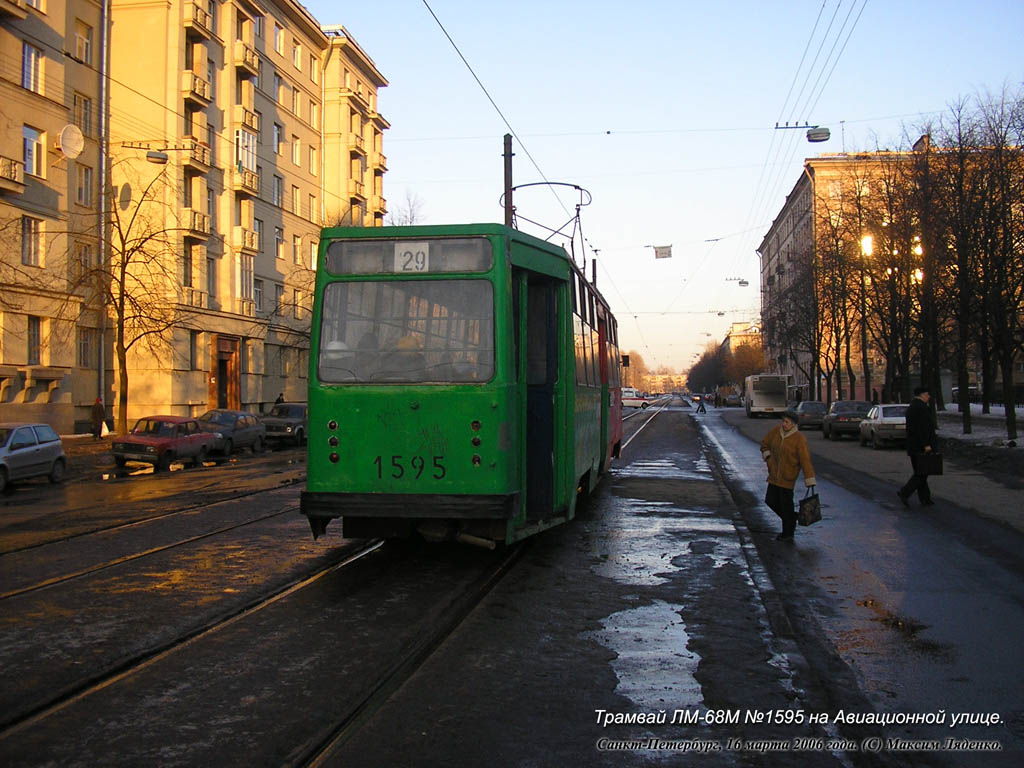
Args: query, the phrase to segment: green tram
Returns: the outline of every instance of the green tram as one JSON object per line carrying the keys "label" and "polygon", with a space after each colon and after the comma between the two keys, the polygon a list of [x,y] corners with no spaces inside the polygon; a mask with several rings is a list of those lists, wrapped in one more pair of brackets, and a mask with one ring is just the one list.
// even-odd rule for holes
{"label": "green tram", "polygon": [[561,248],[500,224],[324,229],[321,236],[311,334],[307,482],[300,504],[316,538],[338,517],[343,537],[406,537],[418,534],[430,541],[454,540],[491,547],[520,539],[573,518],[579,496],[590,492],[622,444],[620,365],[616,323],[606,301]]}

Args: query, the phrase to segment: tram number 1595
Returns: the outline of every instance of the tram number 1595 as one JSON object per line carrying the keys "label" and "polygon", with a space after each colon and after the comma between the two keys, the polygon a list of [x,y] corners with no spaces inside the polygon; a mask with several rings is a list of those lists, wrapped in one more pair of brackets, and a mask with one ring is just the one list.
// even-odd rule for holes
{"label": "tram number 1595", "polygon": [[420,456],[404,457],[400,455],[391,455],[389,465],[386,458],[378,455],[373,461],[377,469],[378,479],[383,479],[386,471],[392,479],[399,479],[405,477],[407,472],[416,480],[420,479],[425,471],[429,471],[432,478],[436,480],[443,479],[446,475],[446,469],[443,463],[445,456],[431,456],[432,463],[428,468],[426,457]]}

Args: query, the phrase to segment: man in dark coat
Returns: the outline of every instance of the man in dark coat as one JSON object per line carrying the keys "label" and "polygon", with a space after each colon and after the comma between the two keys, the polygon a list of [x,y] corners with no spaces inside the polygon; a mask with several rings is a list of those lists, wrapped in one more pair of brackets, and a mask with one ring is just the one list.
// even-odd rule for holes
{"label": "man in dark coat", "polygon": [[94,439],[100,439],[102,435],[102,428],[105,417],[105,410],[101,398],[97,397],[91,409],[91,428]]}
{"label": "man in dark coat", "polygon": [[927,475],[922,473],[920,466],[921,454],[930,453],[935,449],[936,433],[931,411],[929,407],[930,393],[927,387],[921,386],[914,389],[915,398],[910,403],[906,412],[906,449],[912,463],[913,475],[898,493],[902,505],[909,507],[909,498],[916,491],[921,504],[926,507],[934,504],[928,484]]}

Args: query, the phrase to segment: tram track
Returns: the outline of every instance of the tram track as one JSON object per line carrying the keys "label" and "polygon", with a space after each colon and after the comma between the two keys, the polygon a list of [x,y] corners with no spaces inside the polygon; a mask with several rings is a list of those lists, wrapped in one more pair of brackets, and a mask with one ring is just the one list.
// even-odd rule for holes
{"label": "tram track", "polygon": [[[298,505],[292,505],[281,510],[220,528],[170,543],[108,560],[82,569],[46,579],[36,583],[0,593],[0,601],[33,592],[76,579],[88,576],[109,568],[161,553],[251,525],[298,511]],[[130,528],[145,523],[194,510],[193,506],[186,510],[180,510],[144,520],[95,532],[93,533],[108,533],[114,530]]]}
{"label": "tram track", "polygon": [[[65,543],[84,537],[126,529],[210,506],[209,497],[198,498],[194,501],[168,509],[162,509],[155,514],[151,514],[145,509],[145,505],[161,501],[160,497],[139,501],[140,508],[121,513],[127,515],[138,514],[145,515],[131,519],[126,522],[112,522],[108,524],[100,524],[85,530],[77,530],[61,535],[56,535],[32,543],[0,550],[0,557],[16,554],[52,545]],[[298,477],[268,488],[264,487],[245,490],[234,489],[227,491],[230,495],[218,499],[213,503],[223,503],[261,494],[290,485],[296,485],[304,481],[304,477]],[[219,491],[223,484],[215,481],[198,488],[190,487],[185,492],[190,496],[202,496],[207,493]],[[92,511],[96,504],[61,509],[61,513],[66,517],[79,513]],[[6,596],[0,593],[0,598]]]}
{"label": "tram track", "polygon": [[106,688],[142,671],[204,638],[226,629],[372,553],[383,545],[383,540],[363,540],[350,550],[343,550],[343,559],[279,585],[271,592],[258,596],[166,641],[120,659],[115,663],[54,690],[45,700],[38,701],[21,712],[10,712],[0,715],[0,745],[7,739]]}
{"label": "tram track", "polygon": [[441,644],[453,634],[464,620],[528,551],[535,541],[527,540],[505,549],[500,560],[490,566],[463,592],[455,596],[444,612],[431,623],[401,657],[392,661],[382,670],[374,684],[365,689],[362,695],[354,698],[343,715],[325,726],[312,738],[292,751],[282,765],[297,768],[317,768],[326,765],[336,751],[369,720],[397,689],[410,678]]}

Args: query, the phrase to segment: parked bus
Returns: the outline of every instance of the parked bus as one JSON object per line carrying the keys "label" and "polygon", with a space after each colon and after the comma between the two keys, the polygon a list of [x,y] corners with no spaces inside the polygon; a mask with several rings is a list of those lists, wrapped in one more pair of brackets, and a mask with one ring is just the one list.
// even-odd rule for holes
{"label": "parked bus", "polygon": [[776,374],[758,374],[745,377],[745,407],[746,415],[751,418],[765,414],[780,414],[787,409],[787,394],[789,382],[789,376]]}
{"label": "parked bus", "polygon": [[487,546],[510,543],[573,518],[578,498],[586,495],[620,449],[622,437],[621,377],[616,321],[603,297],[561,248],[500,224],[325,229],[321,236],[311,332],[307,480],[300,504],[315,537],[323,534],[331,520],[339,520],[342,536],[401,538],[418,535],[432,541],[449,539]]}

